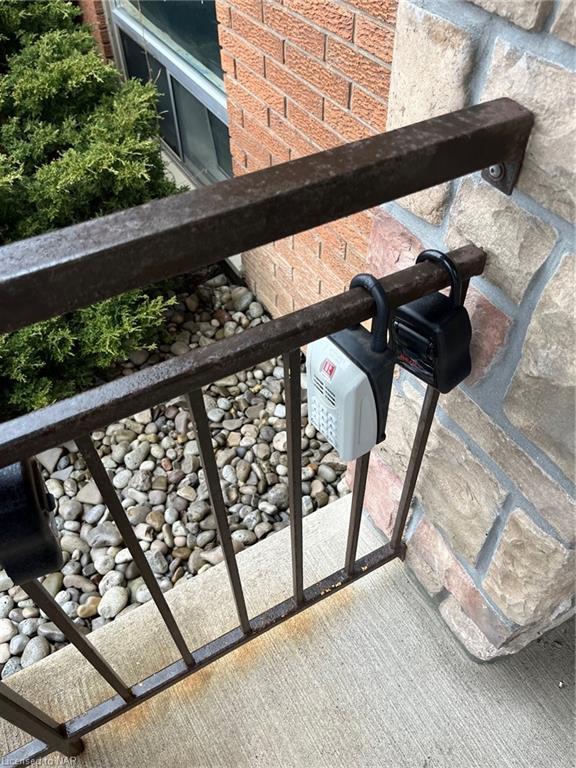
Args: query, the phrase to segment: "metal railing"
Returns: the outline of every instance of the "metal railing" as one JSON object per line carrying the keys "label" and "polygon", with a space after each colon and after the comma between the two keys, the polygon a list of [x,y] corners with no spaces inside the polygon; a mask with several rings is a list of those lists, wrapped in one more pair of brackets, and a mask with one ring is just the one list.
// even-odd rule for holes
{"label": "metal railing", "polygon": [[[389,561],[404,557],[403,532],[439,394],[428,387],[420,415],[391,542],[358,559],[357,544],[370,454],[356,461],[348,537],[341,570],[304,589],[302,543],[300,348],[314,340],[371,318],[376,310],[371,297],[359,287],[214,344],[158,364],[0,425],[0,467],[74,439],[175,643],[182,658],[130,688],[65,613],[38,580],[21,585],[29,596],[117,693],[113,697],[60,725],[4,684],[0,685],[0,715],[32,736],[31,742],[3,757],[1,765],[19,765],[55,750],[72,756],[82,750],[82,736]],[[475,171],[499,166],[487,175],[508,193],[516,178],[532,123],[532,114],[511,100],[500,99],[272,168],[0,248],[0,331],[7,331],[78,308],[137,286],[191,271],[231,255]],[[92,441],[91,432],[112,421],[182,394],[186,395],[237,612],[239,626],[196,650],[188,647],[136,537],[109,476]],[[248,615],[232,542],[201,387],[279,354],[284,358],[293,596],[254,617]],[[392,308],[447,286],[447,272],[433,263],[425,262],[381,279]],[[483,272],[485,254],[471,245],[450,253],[465,283]]]}

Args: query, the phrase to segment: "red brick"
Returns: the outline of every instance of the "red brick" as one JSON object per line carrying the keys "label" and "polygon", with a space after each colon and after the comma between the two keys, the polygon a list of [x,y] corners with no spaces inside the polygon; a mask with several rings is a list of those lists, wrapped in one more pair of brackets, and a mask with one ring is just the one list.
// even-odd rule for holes
{"label": "red brick", "polygon": [[296,11],[323,29],[327,30],[347,40],[352,40],[354,21],[354,14],[347,9],[343,7],[341,3],[330,0],[284,0],[285,6]]}
{"label": "red brick", "polygon": [[231,30],[226,28],[221,28],[219,35],[219,39],[223,54],[231,55],[240,61],[250,69],[259,74],[264,74],[264,55],[258,49],[246,42]]}
{"label": "red brick", "polygon": [[324,58],[325,40],[325,34],[294,14],[267,0],[264,6],[264,20],[266,25],[277,32],[284,38],[291,40],[301,48],[320,58]]}
{"label": "red brick", "polygon": [[382,132],[386,131],[387,111],[386,102],[361,89],[354,83],[352,84],[351,105],[351,112],[373,127],[378,132]]}
{"label": "red brick", "polygon": [[361,14],[357,14],[354,38],[354,40],[357,45],[371,53],[378,58],[388,63],[392,62],[394,39],[394,30],[376,23]]}
{"label": "red brick", "polygon": [[227,108],[229,122],[231,132],[236,125],[243,126],[243,112],[241,108],[237,105],[228,101]]}
{"label": "red brick", "polygon": [[386,99],[389,89],[390,79],[390,70],[386,66],[363,54],[348,45],[332,38],[328,42],[326,59],[328,63],[337,68],[345,75],[355,82]]}
{"label": "red brick", "polygon": [[294,250],[296,255],[300,260],[304,256],[312,261],[319,258],[320,247],[320,243],[317,237],[314,236],[313,231],[310,230],[294,235]]}
{"label": "red brick", "polygon": [[327,100],[324,109],[324,121],[347,141],[355,141],[359,139],[365,138],[373,133],[371,129],[363,123],[357,120],[350,112]]}
{"label": "red brick", "polygon": [[220,27],[225,26],[231,26],[231,11],[230,7],[228,3],[223,2],[223,0],[217,0],[216,5],[216,16]]}
{"label": "red brick", "polygon": [[253,95],[243,87],[234,79],[230,77],[225,77],[225,88],[227,95],[229,104],[233,104],[242,109],[248,114],[254,117],[264,124],[268,123],[268,106]]}
{"label": "red brick", "polygon": [[422,243],[410,231],[394,218],[382,210],[377,210],[374,216],[367,258],[367,264],[369,271],[379,277],[387,275],[414,265],[416,257],[423,249]]}
{"label": "red brick", "polygon": [[243,37],[247,41],[267,54],[281,61],[283,58],[283,39],[266,29],[263,25],[244,15],[234,7],[232,9],[232,27],[234,31]]}
{"label": "red brick", "polygon": [[347,0],[348,4],[352,5],[381,20],[391,24],[395,22],[398,0]]}
{"label": "red brick", "polygon": [[289,160],[290,156],[289,147],[272,132],[266,126],[262,126],[258,121],[246,116],[244,120],[244,126],[253,141],[255,141],[277,158],[279,162],[285,162]]}
{"label": "red brick", "polygon": [[344,143],[339,136],[322,122],[314,118],[307,112],[301,109],[289,101],[287,104],[287,118],[291,123],[321,149],[327,149]]}
{"label": "red brick", "polygon": [[346,107],[349,103],[350,83],[341,76],[329,70],[320,62],[310,58],[307,54],[302,52],[289,43],[286,43],[285,58],[287,66],[306,81],[314,86],[327,97]]}
{"label": "red brick", "polygon": [[[247,172],[246,166],[239,161],[234,158],[232,160],[232,164],[233,176],[241,176]],[[246,162],[244,158],[244,163]]]}
{"label": "red brick", "polygon": [[291,293],[284,289],[280,289],[280,291],[276,293],[275,304],[276,311],[274,312],[274,316],[280,316],[292,313],[295,309],[295,304],[294,299]]}
{"label": "red brick", "polygon": [[282,114],[284,112],[285,98],[283,93],[271,86],[262,76],[258,75],[247,68],[238,61],[236,64],[236,77],[238,81],[250,94],[258,99],[272,109]]}
{"label": "red brick", "polygon": [[246,166],[248,172],[254,172],[262,170],[268,168],[270,165],[270,156],[271,155],[267,154],[266,158],[259,155],[258,156],[247,153],[247,161]]}
{"label": "red brick", "polygon": [[283,285],[287,285],[293,281],[293,267],[291,263],[280,254],[280,249],[275,246],[274,249],[274,275],[277,281]]}
{"label": "red brick", "polygon": [[321,299],[328,298],[341,293],[347,289],[348,283],[337,276],[333,275],[326,270],[321,273],[320,284],[320,295]]}
{"label": "red brick", "polygon": [[270,129],[277,135],[290,147],[292,159],[296,156],[301,157],[318,151],[316,147],[306,140],[301,133],[288,122],[275,113],[270,112]]}
{"label": "red brick", "polygon": [[470,316],[472,327],[472,338],[470,350],[472,361],[472,370],[470,375],[466,380],[466,384],[471,385],[485,377],[504,349],[512,323],[512,319],[492,303],[475,288],[471,287],[468,292],[465,304]]}
{"label": "red brick", "polygon": [[221,53],[221,63],[223,72],[231,77],[235,77],[235,59],[228,51],[222,50]]}
{"label": "red brick", "polygon": [[270,157],[270,151],[254,136],[252,132],[237,126],[234,132],[233,143],[233,147],[238,146],[244,150],[248,156],[263,162],[265,167],[269,165]]}
{"label": "red brick", "polygon": [[320,255],[322,260],[336,259],[340,261],[345,261],[347,243],[345,239],[341,236],[336,227],[337,222],[331,222],[313,230],[321,240],[321,251]]}
{"label": "red brick", "polygon": [[372,215],[371,211],[363,211],[351,216],[341,219],[334,223],[337,230],[340,234],[347,242],[351,246],[365,258],[367,253],[370,240],[370,236],[372,228]]}
{"label": "red brick", "polygon": [[320,293],[320,273],[318,261],[306,255],[296,259],[293,265],[293,280],[294,286],[300,295],[308,298],[312,298],[312,301],[317,301]]}
{"label": "red brick", "polygon": [[262,21],[262,0],[233,0],[233,6],[244,13],[253,17],[259,21]]}
{"label": "red brick", "polygon": [[283,256],[288,264],[292,264],[294,258],[293,247],[293,235],[278,241],[274,241],[274,251],[279,254]]}
{"label": "red brick", "polygon": [[307,85],[300,79],[292,74],[284,67],[275,63],[272,59],[266,59],[266,78],[283,92],[288,97],[307,109],[321,119],[323,112],[323,99],[322,95],[315,91]]}

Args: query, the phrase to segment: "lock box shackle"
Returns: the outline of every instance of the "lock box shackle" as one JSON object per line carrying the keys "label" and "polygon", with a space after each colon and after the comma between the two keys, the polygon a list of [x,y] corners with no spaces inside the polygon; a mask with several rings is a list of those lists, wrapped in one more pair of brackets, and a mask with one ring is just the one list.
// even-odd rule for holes
{"label": "lock box shackle", "polygon": [[388,347],[388,335],[390,315],[390,311],[385,290],[377,279],[372,274],[362,273],[354,276],[350,284],[350,288],[361,287],[369,291],[376,305],[376,313],[374,317],[371,331],[372,335],[371,346],[372,351],[379,353],[384,352]]}
{"label": "lock box shackle", "polygon": [[463,305],[463,289],[462,280],[459,272],[454,263],[448,255],[442,252],[435,250],[425,250],[419,254],[416,260],[416,264],[426,261],[430,261],[436,263],[447,271],[450,277],[451,283],[451,290],[449,298],[451,299],[454,307]]}

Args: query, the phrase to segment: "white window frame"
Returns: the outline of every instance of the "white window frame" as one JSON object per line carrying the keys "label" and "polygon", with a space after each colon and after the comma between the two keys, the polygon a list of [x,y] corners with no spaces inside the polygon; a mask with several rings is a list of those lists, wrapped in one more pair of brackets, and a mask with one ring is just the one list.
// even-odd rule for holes
{"label": "white window frame", "polygon": [[[175,119],[178,146],[179,158],[163,140],[163,145],[169,153],[187,175],[193,173],[183,164],[183,156],[180,129],[171,80],[172,77],[177,81],[224,124],[228,127],[227,101],[225,92],[173,50],[169,46],[125,9],[118,1],[114,0],[112,5],[104,4],[108,11],[108,25],[111,33],[114,56],[125,76],[128,76],[128,70],[120,37],[119,30],[123,32],[151,54],[166,69],[169,88],[168,94]],[[202,170],[198,169],[196,174],[192,174],[192,178],[203,176]]]}

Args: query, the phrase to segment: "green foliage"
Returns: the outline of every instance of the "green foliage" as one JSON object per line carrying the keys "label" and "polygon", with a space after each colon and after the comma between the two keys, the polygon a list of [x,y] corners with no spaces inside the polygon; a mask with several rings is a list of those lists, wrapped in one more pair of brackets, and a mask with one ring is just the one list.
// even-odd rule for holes
{"label": "green foliage", "polygon": [[80,9],[75,4],[58,0],[43,0],[39,2],[23,0],[1,0],[0,5],[0,73],[5,66],[7,57],[20,48],[23,42],[39,34],[59,29],[70,30],[74,28],[76,18],[80,15]]}
{"label": "green foliage", "polygon": [[9,116],[16,114],[21,118],[47,121],[58,124],[69,115],[81,115],[92,110],[95,104],[105,95],[114,92],[119,86],[119,74],[113,66],[104,63],[95,48],[93,39],[88,29],[82,28],[74,31],[58,30],[46,33],[33,39],[9,59],[8,71],[0,81],[0,113]]}
{"label": "green foliage", "polygon": [[[88,30],[76,25],[77,8],[65,0],[47,0],[35,3],[1,0],[0,13],[0,66],[6,61],[5,74],[0,76],[0,243],[31,236],[171,194],[177,189],[164,176],[157,133],[156,92],[153,86],[133,81],[122,83],[115,69],[101,60]],[[163,320],[168,301],[140,289],[60,318],[55,318],[0,337],[0,418],[44,406],[93,383],[102,371],[134,349],[151,345]]]}

